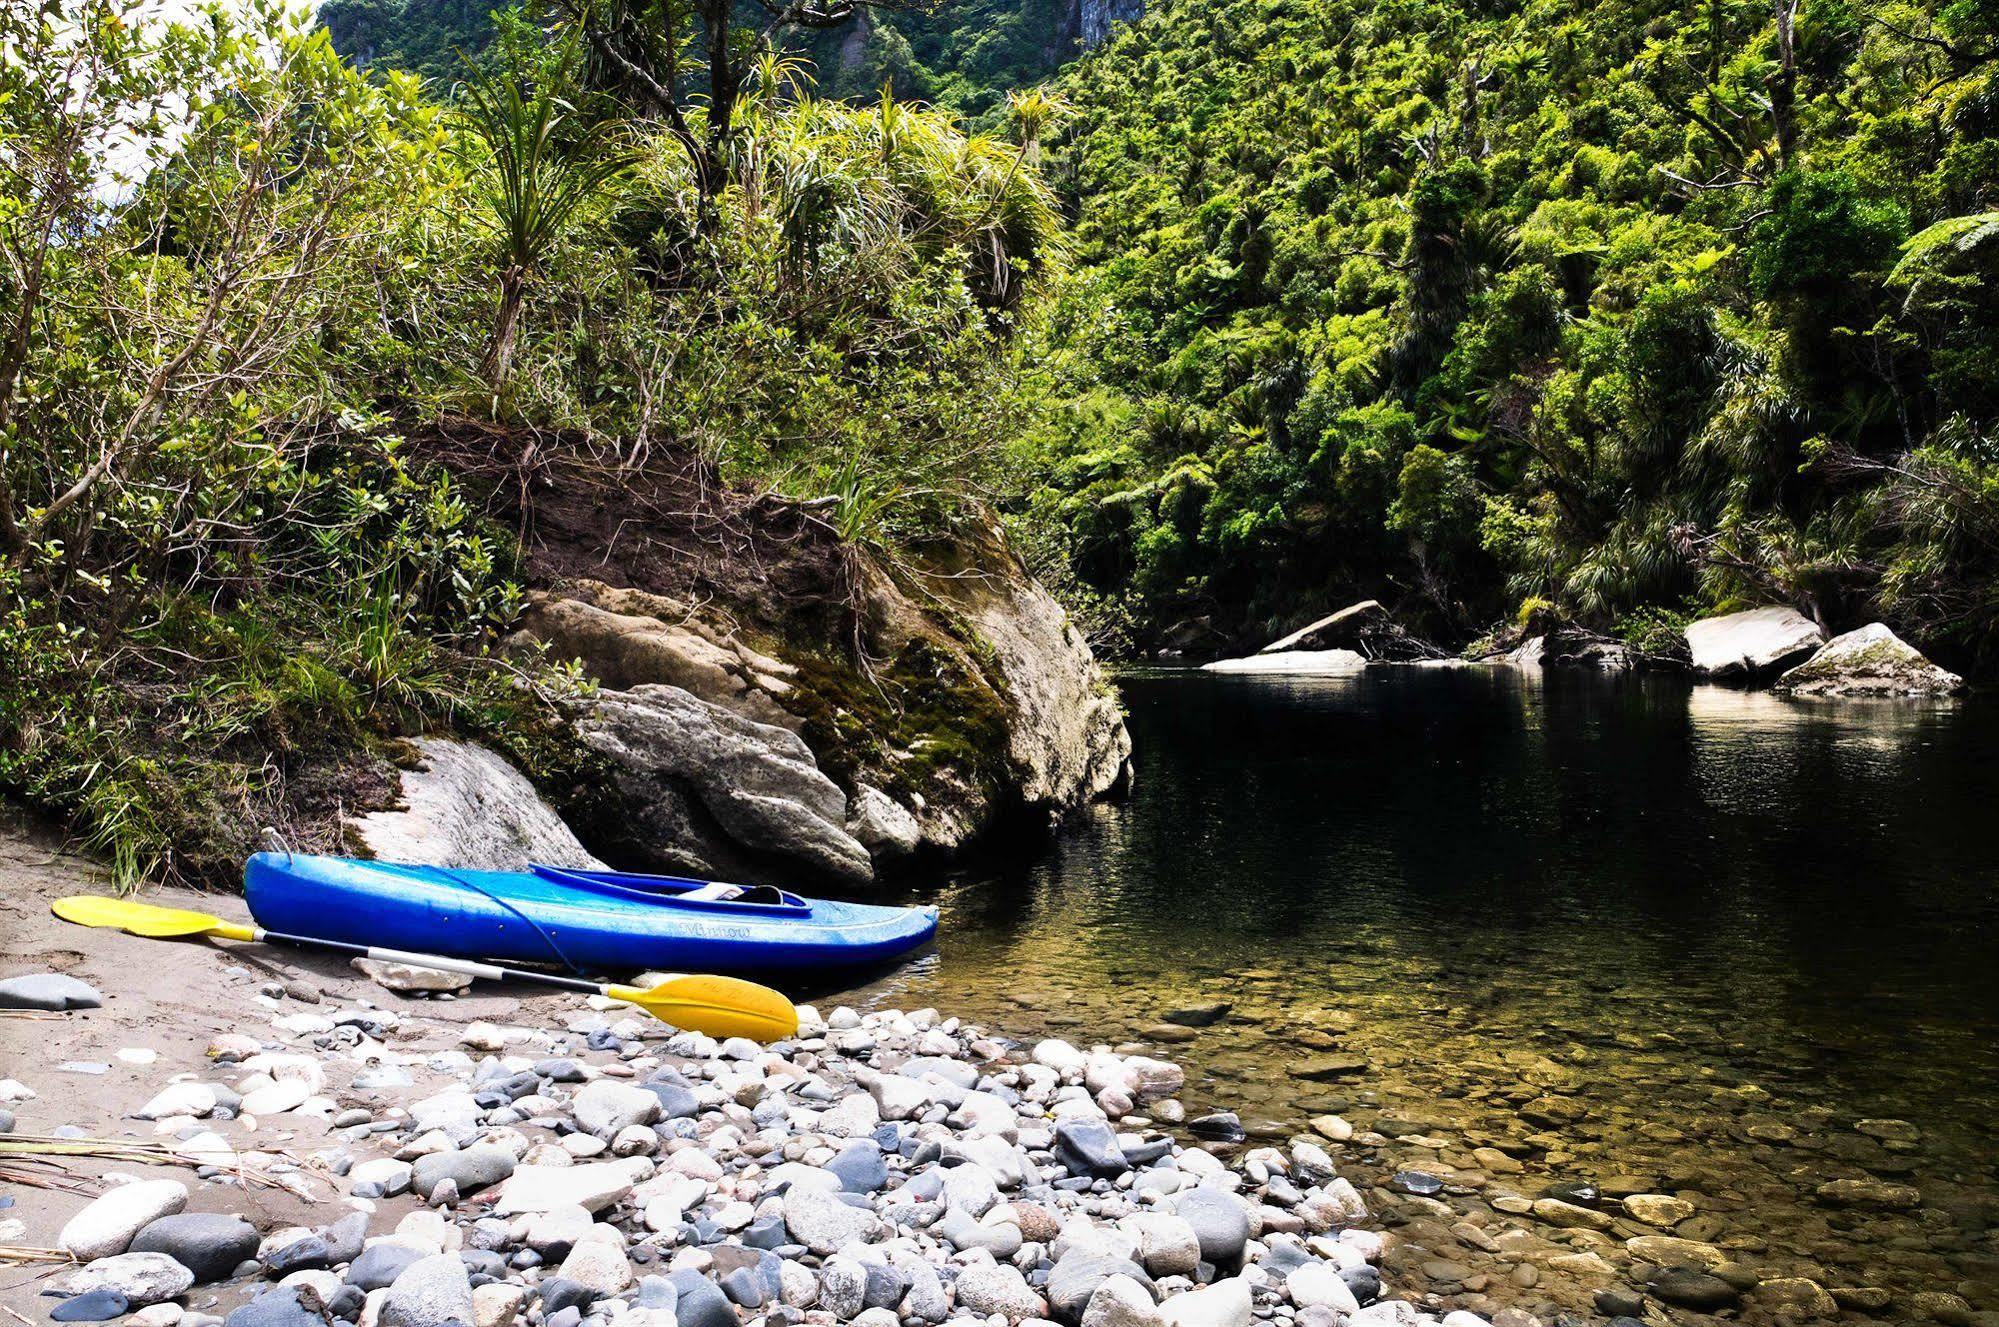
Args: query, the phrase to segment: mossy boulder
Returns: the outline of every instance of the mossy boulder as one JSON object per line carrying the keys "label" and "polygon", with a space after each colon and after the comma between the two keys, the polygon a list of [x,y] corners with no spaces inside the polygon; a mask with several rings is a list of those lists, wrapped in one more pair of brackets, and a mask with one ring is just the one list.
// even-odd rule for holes
{"label": "mossy boulder", "polygon": [[1784,673],[1777,683],[1778,691],[1795,696],[1841,697],[1950,695],[1963,689],[1963,679],[1931,662],[1920,652],[1900,639],[1886,625],[1876,622],[1831,639],[1808,660]]}

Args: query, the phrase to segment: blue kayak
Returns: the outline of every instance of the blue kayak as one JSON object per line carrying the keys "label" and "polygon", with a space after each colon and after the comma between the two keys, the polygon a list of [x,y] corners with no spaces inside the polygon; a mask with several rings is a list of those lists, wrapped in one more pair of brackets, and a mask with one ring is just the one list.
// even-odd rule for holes
{"label": "blue kayak", "polygon": [[768,887],[739,887],[686,878],[534,866],[523,872],[478,871],[262,851],[250,857],[245,870],[246,899],[256,923],[268,930],[372,946],[487,960],[551,965],[573,971],[624,974],[650,970],[756,972],[795,971],[884,963],[926,944],[937,929],[936,907],[893,907],[808,898]]}

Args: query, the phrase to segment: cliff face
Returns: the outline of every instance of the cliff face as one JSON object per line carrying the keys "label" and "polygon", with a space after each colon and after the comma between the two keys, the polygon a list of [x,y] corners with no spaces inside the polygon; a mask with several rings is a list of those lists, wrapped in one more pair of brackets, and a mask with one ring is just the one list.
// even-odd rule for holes
{"label": "cliff face", "polygon": [[905,858],[945,858],[999,827],[1046,825],[1123,786],[1131,749],[1118,706],[1083,637],[990,525],[973,523],[946,538],[888,556],[841,541],[806,507],[728,489],[693,457],[667,457],[615,478],[543,437],[531,452],[534,475],[500,474],[511,439],[441,433],[428,445],[461,476],[490,479],[494,516],[521,529],[532,595],[508,649],[578,662],[599,688],[570,707],[573,754],[546,789],[589,851],[617,865],[742,879],[862,885]]}
{"label": "cliff face", "polygon": [[1144,15],[1144,0],[1074,0],[1074,27],[1079,41],[1085,49],[1094,48],[1108,37],[1114,24],[1122,22],[1133,22]]}

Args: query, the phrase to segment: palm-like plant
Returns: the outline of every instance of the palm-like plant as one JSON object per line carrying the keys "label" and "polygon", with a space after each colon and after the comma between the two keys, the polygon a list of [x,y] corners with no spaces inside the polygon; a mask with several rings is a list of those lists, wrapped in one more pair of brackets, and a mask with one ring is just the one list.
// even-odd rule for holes
{"label": "palm-like plant", "polygon": [[[576,109],[543,83],[531,83],[516,71],[475,69],[464,86],[460,113],[467,128],[485,145],[491,168],[481,176],[486,218],[499,239],[500,292],[493,330],[479,371],[497,395],[510,375],[520,313],[528,283],[580,209],[608,182],[634,161],[634,154],[622,148],[586,147],[564,132]],[[583,141],[601,144],[607,136],[598,131]]]}
{"label": "palm-like plant", "polygon": [[1019,131],[1022,154],[1031,166],[1039,163],[1041,138],[1047,131],[1072,115],[1073,109],[1068,101],[1056,93],[1038,87],[1012,91],[1008,95],[1009,108]]}

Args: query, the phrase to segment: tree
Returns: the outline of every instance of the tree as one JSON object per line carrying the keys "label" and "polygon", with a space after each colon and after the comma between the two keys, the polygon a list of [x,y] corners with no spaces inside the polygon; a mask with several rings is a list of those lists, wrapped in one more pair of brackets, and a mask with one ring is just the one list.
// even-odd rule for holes
{"label": "tree", "polygon": [[625,149],[590,149],[566,133],[574,107],[553,91],[546,78],[529,78],[517,64],[494,70],[475,67],[464,88],[461,112],[469,129],[484,145],[490,157],[490,177],[482,189],[488,220],[498,238],[500,268],[499,297],[492,332],[479,371],[497,395],[504,389],[511,370],[518,322],[527,286],[547,254],[583,206],[635,159]]}
{"label": "tree", "polygon": [[697,185],[704,202],[712,202],[726,181],[728,148],[737,129],[737,107],[761,60],[774,53],[786,32],[830,30],[851,22],[865,11],[913,8],[918,0],[755,0],[754,10],[763,20],[751,28],[737,25],[744,7],[735,0],[559,0],[587,38],[591,55],[589,78],[644,117],[662,122],[695,164]]}

